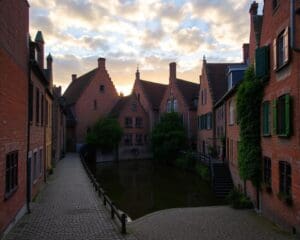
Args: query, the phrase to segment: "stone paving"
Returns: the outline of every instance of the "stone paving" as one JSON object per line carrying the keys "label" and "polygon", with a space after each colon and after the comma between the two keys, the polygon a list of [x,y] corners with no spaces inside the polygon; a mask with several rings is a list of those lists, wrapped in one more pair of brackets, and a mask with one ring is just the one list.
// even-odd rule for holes
{"label": "stone paving", "polygon": [[186,208],[174,209],[169,209],[150,214],[134,221],[129,226],[130,230],[134,232],[135,236],[143,240],[186,240],[272,240],[297,239],[292,236],[284,232],[264,218],[258,215],[254,211],[248,210],[235,210],[225,206],[219,206],[215,207]]}
{"label": "stone paving", "polygon": [[36,201],[32,205],[32,213],[24,216],[20,221],[4,239],[7,240],[94,240],[114,240],[125,239],[132,240],[136,238],[131,234],[121,235],[119,226],[110,219],[110,213],[103,205],[95,192],[81,163],[77,154],[68,154],[67,157],[60,161],[57,165],[54,175],[50,177],[45,187],[41,192]]}

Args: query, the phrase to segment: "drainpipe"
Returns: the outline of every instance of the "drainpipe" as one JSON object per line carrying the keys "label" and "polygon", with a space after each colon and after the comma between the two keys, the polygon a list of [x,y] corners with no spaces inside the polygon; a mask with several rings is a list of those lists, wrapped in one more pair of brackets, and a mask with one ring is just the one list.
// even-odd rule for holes
{"label": "drainpipe", "polygon": [[290,19],[291,35],[291,48],[295,51],[299,52],[300,50],[300,48],[297,48],[295,45],[295,38],[296,36],[295,31],[296,33],[295,25],[296,27],[295,22],[295,0],[290,0]]}
{"label": "drainpipe", "polygon": [[28,91],[27,108],[27,144],[26,155],[27,159],[26,170],[26,181],[27,179],[26,186],[26,202],[27,212],[30,213],[31,213],[30,205],[31,195],[31,162],[29,158],[30,140],[30,128],[29,113],[30,109],[29,102],[31,75],[31,62],[29,59],[28,68],[28,86],[27,93]]}

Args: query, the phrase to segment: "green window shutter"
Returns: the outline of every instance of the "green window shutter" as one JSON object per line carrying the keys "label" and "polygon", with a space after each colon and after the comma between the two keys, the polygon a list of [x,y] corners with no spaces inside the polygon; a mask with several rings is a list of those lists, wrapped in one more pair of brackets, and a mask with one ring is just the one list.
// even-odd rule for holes
{"label": "green window shutter", "polygon": [[273,133],[276,134],[277,134],[277,99],[274,99],[272,103],[273,115]]}
{"label": "green window shutter", "polygon": [[258,48],[256,49],[255,56],[255,72],[257,77],[264,80],[267,79],[267,78],[269,74],[269,47],[267,46],[263,46],[265,47]]}
{"label": "green window shutter", "polygon": [[285,121],[286,125],[285,128],[285,132],[286,136],[290,136],[291,132],[291,118],[292,120],[291,115],[291,97],[288,93],[286,96],[285,94]]}

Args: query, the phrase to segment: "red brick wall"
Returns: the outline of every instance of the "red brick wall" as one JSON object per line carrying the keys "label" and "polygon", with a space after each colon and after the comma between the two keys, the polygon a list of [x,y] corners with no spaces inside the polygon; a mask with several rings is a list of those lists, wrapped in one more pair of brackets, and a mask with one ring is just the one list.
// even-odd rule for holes
{"label": "red brick wall", "polygon": [[[76,103],[75,107],[75,111],[77,120],[76,133],[77,143],[84,143],[87,130],[88,127],[92,127],[99,118],[107,115],[111,110],[116,103],[118,101],[119,97],[107,71],[104,69],[103,65],[97,72],[94,77],[90,83],[84,91]],[[105,85],[105,90],[102,94],[99,89],[100,85]],[[97,102],[97,108],[98,109],[94,110],[94,100],[98,101]]]}
{"label": "red brick wall", "polygon": [[[300,128],[299,124],[300,120],[299,103],[300,105],[299,66],[300,62],[299,53],[291,50],[291,60],[289,64],[280,71],[273,71],[273,61],[274,55],[272,45],[273,40],[285,27],[289,26],[290,12],[290,1],[280,1],[279,7],[275,10],[272,9],[272,1],[265,1],[263,22],[261,40],[260,42],[261,46],[271,44],[270,55],[271,56],[270,63],[270,78],[264,89],[264,100],[273,100],[283,94],[288,92],[292,97],[292,106],[293,118],[292,116],[293,133],[291,137],[287,138],[281,138],[274,134],[270,137],[262,137],[262,143],[263,155],[272,159],[272,193],[267,193],[264,189],[262,192],[262,212],[273,220],[290,229],[294,226],[300,230],[300,184]],[[279,160],[290,162],[292,170],[292,192],[293,206],[289,207],[277,197],[279,190]],[[300,38],[299,23],[299,15],[296,18],[297,31],[296,36],[298,42]],[[253,49],[252,50],[252,56],[254,56]],[[272,122],[270,128],[272,129]]]}
{"label": "red brick wall", "polygon": [[[26,199],[26,158],[27,136],[27,88],[28,84],[27,77],[27,58],[28,54],[27,47],[28,25],[28,6],[25,1],[13,0],[0,1],[0,90],[0,157],[0,235],[5,229],[14,219],[19,210],[25,205]],[[5,189],[6,154],[14,150],[18,150],[18,187],[15,193],[8,199],[4,201]]]}
{"label": "red brick wall", "polygon": [[[149,120],[148,115],[142,106],[139,102],[134,93],[130,98],[130,99],[122,109],[118,117],[118,120],[123,130],[123,136],[126,134],[132,134],[133,138],[133,146],[127,146],[124,142],[124,136],[119,145],[119,159],[130,159],[137,158],[150,157],[150,135]],[[142,134],[143,138],[143,145],[135,145],[135,138],[136,134]],[[125,121],[126,116],[132,118],[133,124],[133,128],[126,128]],[[142,118],[142,128],[135,128],[135,121],[136,117]],[[134,148],[139,149],[139,154],[137,155],[133,154],[131,150]],[[132,110],[132,104],[137,104],[136,112]],[[144,138],[146,134],[147,140],[145,143]]]}
{"label": "red brick wall", "polygon": [[[207,77],[206,70],[206,63],[204,60],[203,64],[201,77],[200,84],[199,96],[198,105],[197,116],[203,115],[205,114],[213,111],[213,103]],[[204,129],[202,130],[198,129],[198,142],[198,151],[204,153],[203,148],[203,142],[205,142],[205,154],[207,154],[208,148],[208,146],[213,146],[214,144],[212,138],[213,140],[213,126],[212,129],[208,130]],[[206,100],[204,104],[202,104],[201,93],[202,90],[206,90]]]}

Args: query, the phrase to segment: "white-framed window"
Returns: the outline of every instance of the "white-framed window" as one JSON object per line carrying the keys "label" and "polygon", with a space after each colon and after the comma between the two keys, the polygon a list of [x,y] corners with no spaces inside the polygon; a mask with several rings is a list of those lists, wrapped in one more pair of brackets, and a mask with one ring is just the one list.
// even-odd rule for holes
{"label": "white-framed window", "polygon": [[273,44],[273,69],[276,70],[277,70],[284,66],[288,63],[289,59],[289,28],[287,27],[274,39]]}
{"label": "white-framed window", "polygon": [[178,104],[177,99],[174,99],[173,102],[173,110],[174,112],[178,112]]}
{"label": "white-framed window", "polygon": [[168,100],[167,103],[167,111],[168,113],[171,112],[171,100]]}

